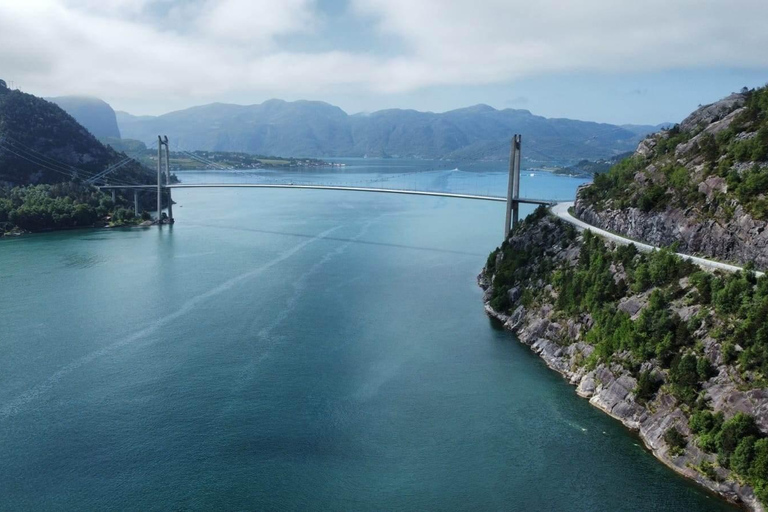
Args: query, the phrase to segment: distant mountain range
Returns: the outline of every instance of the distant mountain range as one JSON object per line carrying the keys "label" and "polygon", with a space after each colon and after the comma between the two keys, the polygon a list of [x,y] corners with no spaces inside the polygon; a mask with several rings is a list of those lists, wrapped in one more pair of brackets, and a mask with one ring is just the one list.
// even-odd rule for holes
{"label": "distant mountain range", "polygon": [[[225,151],[305,157],[405,157],[468,160],[505,160],[509,152],[509,140],[514,133],[523,133],[524,157],[528,164],[570,164],[585,159],[607,158],[632,150],[643,136],[657,130],[656,126],[622,126],[565,119],[543,118],[525,110],[498,110],[484,104],[442,113],[394,109],[365,114],[349,115],[338,107],[323,102],[270,100],[260,104],[247,106],[217,103],[189,108],[159,116],[134,116],[125,112],[117,112],[117,123],[123,137],[141,141],[151,147],[159,134],[168,135],[174,147],[189,150]],[[85,126],[94,125],[100,133],[102,127],[86,119],[79,119]],[[77,119],[79,113],[71,112]]]}
{"label": "distant mountain range", "polygon": [[636,134],[644,137],[653,133],[655,133],[663,129],[670,128],[675,123],[662,123],[654,126],[646,125],[627,124],[621,125],[621,127]]}

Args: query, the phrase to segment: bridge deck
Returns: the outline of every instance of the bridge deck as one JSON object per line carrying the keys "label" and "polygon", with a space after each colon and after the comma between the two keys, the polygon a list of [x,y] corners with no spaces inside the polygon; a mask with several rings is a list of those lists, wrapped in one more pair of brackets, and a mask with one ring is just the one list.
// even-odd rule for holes
{"label": "bridge deck", "polygon": [[[192,188],[267,188],[290,189],[329,190],[386,193],[399,194],[456,198],[503,202],[507,202],[505,197],[442,192],[434,192],[398,189],[386,189],[380,188],[322,185],[282,184],[249,184],[227,183],[214,183],[212,184],[173,184],[163,188],[177,189]],[[123,189],[135,189],[156,190],[158,185],[105,185],[97,188],[104,190]],[[522,204],[553,205],[559,201],[554,200],[525,198],[520,198],[516,200]]]}

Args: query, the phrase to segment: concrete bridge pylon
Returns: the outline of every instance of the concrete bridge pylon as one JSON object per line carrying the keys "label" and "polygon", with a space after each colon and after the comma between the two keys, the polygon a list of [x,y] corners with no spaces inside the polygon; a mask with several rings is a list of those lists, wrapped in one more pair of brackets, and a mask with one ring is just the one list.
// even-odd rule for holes
{"label": "concrete bridge pylon", "polygon": [[[168,136],[158,136],[157,173],[157,216],[158,224],[162,224],[162,202],[163,188],[167,194],[168,208],[168,219],[167,223],[174,224],[173,216],[171,190],[167,186],[171,184],[169,146]],[[163,175],[165,178],[165,187],[163,187]],[[163,147],[165,151],[163,154]]]}
{"label": "concrete bridge pylon", "polygon": [[510,231],[519,223],[520,189],[521,142],[521,134],[515,134],[511,142],[509,165],[509,170],[508,187],[504,235],[504,239],[508,238]]}

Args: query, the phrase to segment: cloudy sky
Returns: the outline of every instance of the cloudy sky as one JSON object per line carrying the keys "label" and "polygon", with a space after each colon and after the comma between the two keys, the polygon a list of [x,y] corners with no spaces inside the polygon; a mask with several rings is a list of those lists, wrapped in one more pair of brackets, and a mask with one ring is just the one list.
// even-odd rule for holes
{"label": "cloudy sky", "polygon": [[677,121],[701,103],[712,101],[744,86],[759,86],[768,81],[768,0],[157,0],[3,0],[0,4],[0,77],[31,93],[44,96],[72,94],[93,95],[134,114],[157,114],[214,101],[246,104],[259,103],[270,98],[324,100],[338,105],[350,113],[396,107],[440,111],[484,102],[497,108],[524,108],[541,115],[623,123],[653,123]]}

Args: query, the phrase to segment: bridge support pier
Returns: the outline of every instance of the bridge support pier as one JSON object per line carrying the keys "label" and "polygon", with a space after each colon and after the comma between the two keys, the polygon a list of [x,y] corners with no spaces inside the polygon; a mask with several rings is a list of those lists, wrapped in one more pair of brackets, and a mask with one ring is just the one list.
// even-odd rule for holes
{"label": "bridge support pier", "polygon": [[111,192],[111,195],[113,204],[116,203],[116,191],[114,188]]}
{"label": "bridge support pier", "polygon": [[511,142],[507,200],[505,222],[504,239],[508,238],[510,231],[519,223],[519,208],[520,204],[519,199],[520,177],[521,151],[521,135],[515,134]]}
{"label": "bridge support pier", "polygon": [[140,215],[139,208],[138,190],[134,190],[134,213],[137,218]]}

